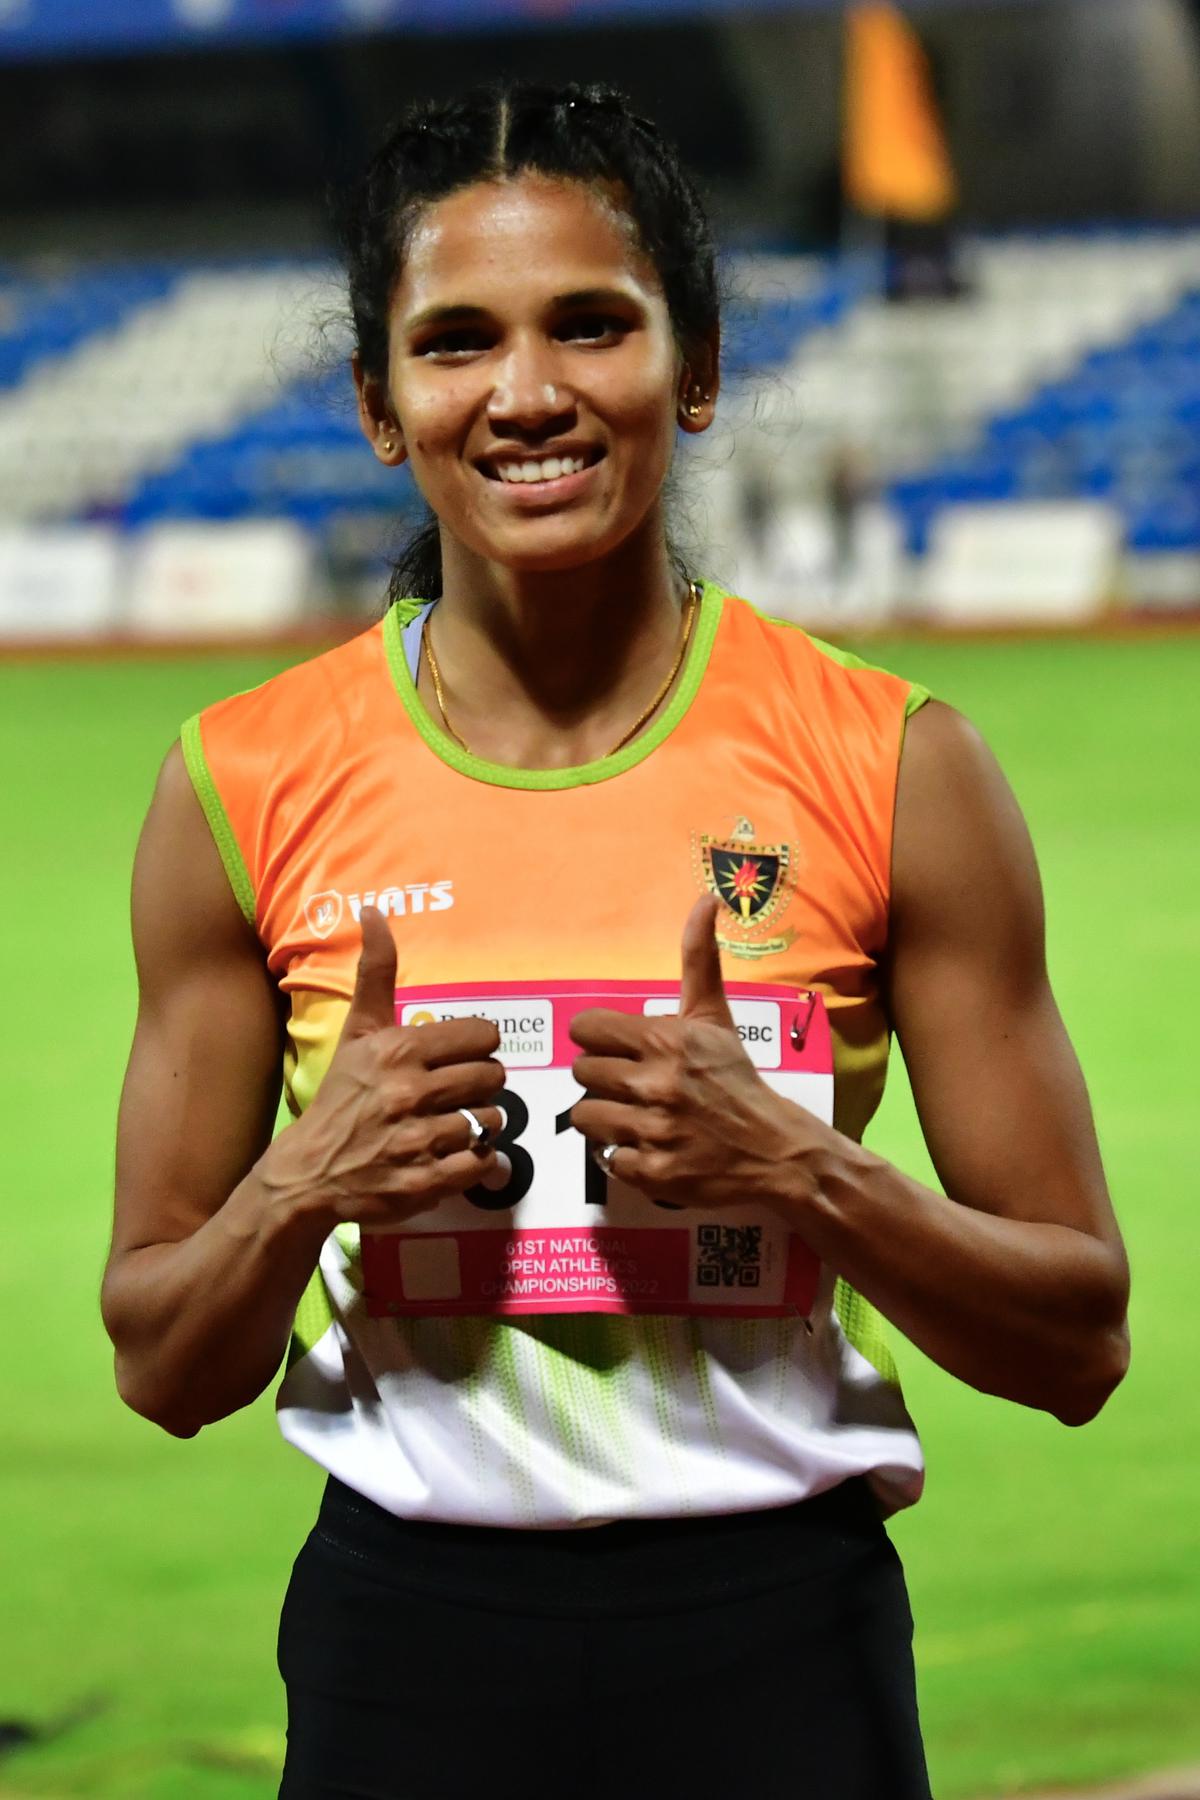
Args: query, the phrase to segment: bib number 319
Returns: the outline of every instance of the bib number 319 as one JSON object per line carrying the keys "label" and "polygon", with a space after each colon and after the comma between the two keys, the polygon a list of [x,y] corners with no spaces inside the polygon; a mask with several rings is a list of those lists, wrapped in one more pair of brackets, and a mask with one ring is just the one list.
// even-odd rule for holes
{"label": "bib number 319", "polygon": [[[820,1266],[805,1244],[766,1209],[738,1208],[735,1213],[665,1208],[602,1173],[570,1116],[582,1093],[570,1071],[576,1051],[569,1031],[575,1013],[597,1005],[644,1015],[678,1011],[678,987],[662,983],[579,982],[517,987],[444,987],[396,992],[397,1023],[481,1015],[497,1024],[508,1083],[500,1100],[504,1121],[499,1141],[513,1168],[508,1183],[498,1192],[475,1186],[393,1231],[362,1233],[364,1295],[371,1315],[608,1312],[762,1317],[807,1314],[812,1308]],[[808,990],[746,985],[727,988],[736,1026],[765,1081],[827,1122],[832,1120],[833,1074],[829,1027],[821,998]]]}

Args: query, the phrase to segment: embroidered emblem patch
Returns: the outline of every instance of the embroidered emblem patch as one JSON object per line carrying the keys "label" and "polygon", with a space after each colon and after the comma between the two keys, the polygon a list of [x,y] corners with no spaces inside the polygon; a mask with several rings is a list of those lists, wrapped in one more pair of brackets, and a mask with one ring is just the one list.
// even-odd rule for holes
{"label": "embroidered emblem patch", "polygon": [[747,959],[761,958],[785,950],[796,937],[793,929],[771,932],[770,924],[785,907],[795,891],[791,848],[787,843],[763,844],[756,842],[753,825],[745,817],[738,817],[731,837],[723,839],[705,833],[693,837],[693,850],[699,881],[723,903],[716,932],[721,949]]}

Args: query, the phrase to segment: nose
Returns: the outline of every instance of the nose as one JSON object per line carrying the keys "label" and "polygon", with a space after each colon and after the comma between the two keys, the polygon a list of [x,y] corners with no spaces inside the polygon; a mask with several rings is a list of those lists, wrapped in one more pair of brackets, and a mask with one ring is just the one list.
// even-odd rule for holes
{"label": "nose", "polygon": [[573,420],[576,408],[573,393],[563,384],[551,346],[524,339],[514,344],[498,370],[496,382],[488,401],[487,411],[490,427],[499,435],[505,433],[534,438],[560,433],[564,423]]}

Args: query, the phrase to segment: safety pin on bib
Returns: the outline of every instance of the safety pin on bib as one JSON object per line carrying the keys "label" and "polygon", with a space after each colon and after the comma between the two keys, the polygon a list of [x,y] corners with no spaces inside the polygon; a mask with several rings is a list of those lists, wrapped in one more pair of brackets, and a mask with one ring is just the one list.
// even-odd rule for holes
{"label": "safety pin on bib", "polygon": [[811,1024],[817,998],[816,991],[809,991],[807,995],[807,1005],[802,1012],[797,1012],[790,1029],[790,1040],[794,1050],[803,1051]]}

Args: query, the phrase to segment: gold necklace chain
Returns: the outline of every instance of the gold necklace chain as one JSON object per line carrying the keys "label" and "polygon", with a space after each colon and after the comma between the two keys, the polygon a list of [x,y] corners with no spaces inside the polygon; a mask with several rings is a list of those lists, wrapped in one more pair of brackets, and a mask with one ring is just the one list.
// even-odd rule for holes
{"label": "gold necklace chain", "polygon": [[[670,670],[652,700],[626,732],[603,755],[602,760],[613,755],[622,748],[638,733],[660,706],[677,677],[688,648],[701,596],[700,584],[693,580],[689,585],[689,597],[679,645]],[[426,616],[422,632],[422,648],[428,664],[438,709],[444,729],[469,756],[474,754],[448,719],[441,673],[432,645],[429,629],[433,608]]]}

